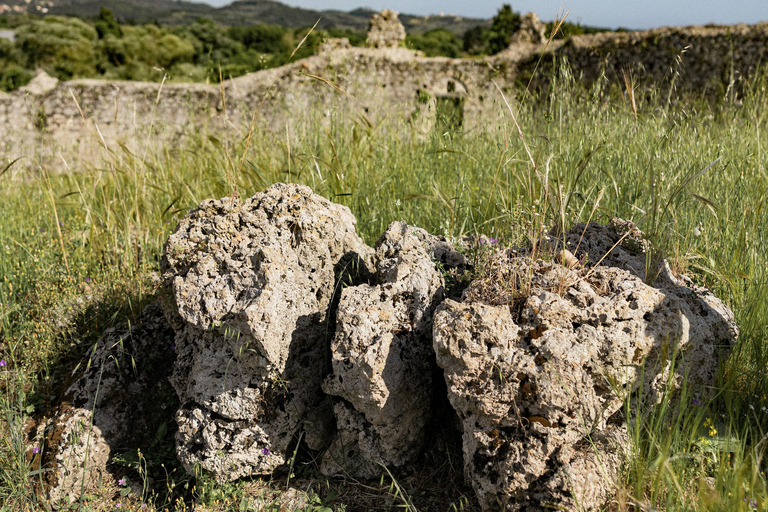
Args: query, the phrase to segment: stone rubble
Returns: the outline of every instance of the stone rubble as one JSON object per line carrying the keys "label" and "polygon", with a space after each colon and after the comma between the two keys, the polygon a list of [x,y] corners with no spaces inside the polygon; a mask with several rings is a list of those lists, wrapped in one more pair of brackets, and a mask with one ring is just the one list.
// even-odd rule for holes
{"label": "stone rubble", "polygon": [[[563,236],[538,246],[544,257],[529,250],[495,249],[484,243],[486,258],[463,293],[446,290],[446,276],[468,270],[468,260],[446,240],[398,221],[391,224],[372,250],[357,234],[352,213],[298,185],[277,184],[249,199],[227,198],[205,201],[183,218],[165,246],[159,299],[129,331],[109,331],[89,356],[56,415],[39,430],[47,446],[50,490],[53,500],[76,500],[81,490],[112,478],[110,464],[116,446],[138,446],[131,433],[146,437],[175,411],[177,457],[191,475],[203,469],[221,482],[283,470],[297,447],[310,450],[325,476],[376,478],[387,468],[408,472],[420,458],[441,405],[449,401],[461,421],[444,425],[463,437],[463,472],[484,511],[541,509],[600,510],[611,496],[628,448],[626,398],[632,394],[636,407],[652,408],[668,397],[673,408],[684,388],[693,400],[711,397],[718,369],[739,335],[732,312],[710,292],[673,273],[664,260],[654,261],[646,280],[648,241],[634,224],[614,218],[608,225],[579,224]],[[151,407],[165,402],[168,414]]]}
{"label": "stone rubble", "polygon": [[157,437],[159,432],[168,432],[173,422],[173,414],[177,405],[175,394],[168,380],[168,362],[173,360],[173,334],[156,302],[147,306],[135,324],[125,329],[110,328],[92,348],[81,363],[56,412],[49,420],[40,424],[35,444],[40,448],[44,467],[52,467],[56,470],[44,474],[52,503],[71,503],[80,497],[82,492],[93,492],[117,481],[110,463],[115,456],[127,451],[147,450],[149,442]]}
{"label": "stone rubble", "polygon": [[427,432],[425,428],[431,417],[433,356],[431,344],[432,316],[435,307],[443,299],[444,279],[435,262],[441,260],[461,262],[461,256],[443,241],[417,228],[397,222],[391,224],[376,244],[376,272],[372,284],[345,288],[342,292],[337,315],[336,333],[331,345],[333,373],[324,383],[324,392],[344,399],[335,403],[338,437],[324,455],[320,470],[327,475],[349,475],[360,478],[371,478],[380,474],[382,464],[388,467],[401,467],[414,461],[421,452]]}
{"label": "stone rubble", "polygon": [[[667,272],[657,281],[658,288],[649,285],[627,268],[638,269],[645,260],[644,253],[633,253],[616,244],[623,235],[611,226],[578,225],[565,237],[580,261],[596,262],[608,254],[597,267],[568,268],[509,250],[498,252],[491,267],[498,271],[487,279],[474,281],[466,291],[462,302],[446,300],[435,313],[433,341],[438,364],[444,370],[449,398],[463,422],[465,476],[473,485],[483,509],[527,510],[531,507],[598,510],[613,490],[627,441],[624,405],[628,394],[642,391],[643,402],[650,408],[686,385],[692,398],[710,397],[717,369],[729,352],[738,333],[731,311],[709,292]],[[610,266],[621,261],[622,267]]]}
{"label": "stone rubble", "polygon": [[247,475],[271,473],[290,457],[289,448],[300,436],[314,449],[323,448],[323,434],[334,422],[320,386],[327,372],[327,339],[333,324],[331,305],[343,285],[355,284],[367,274],[367,261],[373,252],[355,233],[355,220],[348,208],[331,203],[304,186],[277,184],[245,201],[231,198],[206,201],[186,216],[168,240],[161,268],[173,299],[166,302],[166,312],[175,328],[178,356],[171,381],[179,396],[177,451],[181,461],[190,473],[198,466],[222,481],[230,481]]}

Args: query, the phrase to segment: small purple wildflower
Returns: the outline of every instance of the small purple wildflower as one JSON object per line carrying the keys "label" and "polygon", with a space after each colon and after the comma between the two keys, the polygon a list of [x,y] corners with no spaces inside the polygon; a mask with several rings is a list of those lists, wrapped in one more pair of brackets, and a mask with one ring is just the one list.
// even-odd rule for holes
{"label": "small purple wildflower", "polygon": [[40,452],[40,448],[37,446],[36,446],[32,448],[32,453],[34,454],[38,454]]}
{"label": "small purple wildflower", "polygon": [[124,478],[120,478],[118,481],[118,485],[122,487],[126,485],[126,479]]}
{"label": "small purple wildflower", "polygon": [[85,279],[86,282],[91,282],[91,279],[88,275]]}
{"label": "small purple wildflower", "polygon": [[744,502],[748,503],[748,506],[755,509],[757,508],[757,501],[756,499],[752,499],[744,498]]}
{"label": "small purple wildflower", "polygon": [[116,508],[120,508],[122,507],[122,503],[120,502],[118,502],[116,506],[118,507]]}
{"label": "small purple wildflower", "polygon": [[172,344],[170,347],[171,350],[175,352],[176,348],[175,344]]}
{"label": "small purple wildflower", "polygon": [[7,365],[7,361],[3,359],[1,360],[0,361],[0,367],[5,367]]}
{"label": "small purple wildflower", "polygon": [[39,232],[41,233],[45,233],[47,231],[43,228],[40,228]]}
{"label": "small purple wildflower", "polygon": [[692,404],[695,406],[700,406],[701,404],[702,403],[698,400],[694,398],[693,400],[692,398]]}
{"label": "small purple wildflower", "polygon": [[494,244],[498,242],[498,239],[492,237],[488,239],[488,241],[490,244]]}
{"label": "small purple wildflower", "polygon": [[265,455],[270,455],[271,452],[270,451],[268,448],[263,448],[262,450],[262,454]]}

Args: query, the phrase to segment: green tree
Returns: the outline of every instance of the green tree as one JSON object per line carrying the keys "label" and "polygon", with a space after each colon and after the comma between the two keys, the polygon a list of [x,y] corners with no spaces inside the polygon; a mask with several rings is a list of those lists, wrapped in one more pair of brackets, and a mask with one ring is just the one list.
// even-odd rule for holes
{"label": "green tree", "polygon": [[520,27],[520,15],[512,10],[510,4],[504,4],[493,19],[488,39],[488,46],[491,54],[497,53],[505,49],[509,46],[511,37]]}
{"label": "green tree", "polygon": [[359,47],[365,46],[367,37],[366,33],[348,29],[329,28],[327,29],[329,37],[337,38],[341,38],[345,37],[349,40],[351,45]]}
{"label": "green tree", "polygon": [[18,28],[16,32],[16,46],[24,55],[27,68],[32,69],[39,67],[44,68],[61,79],[65,80],[77,77],[87,77],[96,75],[95,43],[98,37],[95,28],[78,19],[53,16],[34,20],[29,23]]}
{"label": "green tree", "polygon": [[94,27],[98,35],[98,39],[102,39],[108,35],[112,35],[116,37],[122,37],[123,33],[120,25],[116,20],[112,11],[105,7],[101,7],[100,13],[95,22]]}
{"label": "green tree", "polygon": [[490,28],[479,25],[465,31],[463,38],[463,48],[465,52],[471,55],[477,55],[488,54],[488,44]]}
{"label": "green tree", "polygon": [[423,35],[410,35],[406,37],[406,45],[411,48],[422,51],[428,56],[445,56],[455,58],[459,56],[461,49],[461,43],[455,34],[443,28],[437,28],[424,33]]}
{"label": "green tree", "polygon": [[22,66],[23,60],[21,53],[17,50],[12,42],[6,39],[0,39],[0,90],[7,91],[12,91],[28,83],[31,79],[33,75],[32,71],[27,69]]}
{"label": "green tree", "polygon": [[187,39],[191,40],[196,47],[198,41],[200,50],[196,56],[197,60],[219,62],[225,59],[231,58],[243,52],[245,46],[240,42],[233,39],[228,36],[226,31],[218,27],[212,20],[205,18],[201,18],[189,26],[176,33],[178,35]]}
{"label": "green tree", "polygon": [[277,54],[292,50],[290,43],[291,37],[286,28],[275,25],[258,25],[250,27],[232,27],[228,29],[227,34],[230,38],[240,42],[247,48],[254,50],[261,53]]}

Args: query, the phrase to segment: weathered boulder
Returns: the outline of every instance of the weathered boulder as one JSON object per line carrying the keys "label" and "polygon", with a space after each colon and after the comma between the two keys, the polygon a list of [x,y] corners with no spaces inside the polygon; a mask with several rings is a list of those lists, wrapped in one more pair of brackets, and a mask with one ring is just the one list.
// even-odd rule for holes
{"label": "weathered boulder", "polygon": [[112,467],[110,463],[114,455],[141,449],[146,452],[151,441],[157,438],[158,432],[168,432],[177,406],[175,394],[167,379],[174,354],[172,347],[174,335],[157,303],[153,302],[143,312],[138,321],[126,328],[110,328],[88,353],[75,372],[75,378],[53,416],[39,427],[35,443],[40,450],[42,467],[50,470],[43,473],[52,503],[67,505],[85,493],[101,490],[117,481],[121,468]]}
{"label": "weathered boulder", "polygon": [[190,473],[197,465],[222,481],[233,480],[249,474],[267,474],[286,462],[290,443],[300,437],[316,450],[322,448],[334,421],[330,409],[323,406],[322,379],[327,375],[328,339],[332,330],[331,306],[342,285],[357,284],[357,277],[367,275],[366,261],[373,251],[355,233],[355,219],[346,207],[329,202],[304,186],[277,184],[245,201],[232,198],[206,201],[186,216],[168,240],[162,264],[163,276],[172,294],[165,307],[175,329],[178,355],[171,381],[182,403],[178,413],[177,455]]}
{"label": "weathered boulder", "polygon": [[395,48],[405,39],[406,35],[405,30],[402,24],[399,20],[397,12],[390,10],[384,10],[371,16],[367,36],[367,42],[368,46],[376,48]]}
{"label": "weathered boulder", "polygon": [[626,428],[622,407],[627,394],[641,387],[649,405],[658,402],[666,390],[679,388],[687,383],[693,396],[709,394],[719,363],[735,341],[737,330],[730,310],[707,291],[667,274],[652,287],[630,271],[608,265],[621,261],[629,268],[644,267],[645,254],[633,253],[616,244],[624,234],[609,226],[577,226],[566,238],[579,261],[597,262],[608,253],[599,265],[588,269],[580,264],[571,268],[530,258],[508,249],[493,256],[487,277],[473,281],[461,302],[446,300],[434,314],[434,344],[438,365],[443,369],[451,403],[463,421],[465,478],[472,483],[484,510],[527,510],[550,507],[597,510],[613,489],[614,477],[624,456],[620,447],[626,445]]}
{"label": "weathered boulder", "polygon": [[[683,274],[675,274],[666,261],[655,255],[651,258],[645,257],[650,245],[644,234],[632,223],[613,217],[607,226],[591,223],[587,226],[578,223],[567,235],[566,242],[570,248],[578,248],[577,255],[580,259],[596,263],[600,261],[600,266],[622,269],[646,283],[650,281],[652,286],[664,295],[666,308],[648,312],[651,318],[658,313],[672,312],[674,329],[667,330],[666,337],[677,343],[676,347],[682,357],[676,362],[677,368],[674,379],[674,386],[678,388],[685,384],[694,397],[706,396],[711,393],[718,369],[718,361],[727,356],[739,333],[733,312],[707,288],[696,286],[691,279]],[[660,401],[664,376],[669,371],[665,368],[650,388],[645,388],[655,402]]]}
{"label": "weathered boulder", "polygon": [[363,478],[377,476],[381,471],[379,464],[397,467],[410,463],[420,454],[432,408],[432,369],[434,362],[431,339],[433,310],[443,299],[444,280],[435,263],[451,265],[462,264],[462,258],[446,241],[430,235],[421,229],[396,222],[391,224],[376,244],[376,272],[373,284],[344,288],[338,308],[336,333],[331,345],[333,373],[324,383],[326,393],[343,398],[335,404],[338,435],[322,460],[321,471],[327,475],[345,474]]}

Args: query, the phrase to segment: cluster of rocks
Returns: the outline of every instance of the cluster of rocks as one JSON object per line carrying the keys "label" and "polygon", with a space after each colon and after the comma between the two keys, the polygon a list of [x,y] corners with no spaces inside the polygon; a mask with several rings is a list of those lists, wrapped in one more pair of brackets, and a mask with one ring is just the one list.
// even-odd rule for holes
{"label": "cluster of rocks", "polygon": [[[460,297],[446,297],[446,269],[466,270],[468,261],[446,240],[404,223],[393,222],[372,249],[358,237],[352,212],[297,185],[277,184],[245,201],[232,198],[206,201],[185,217],[167,243],[162,266],[164,289],[160,303],[173,332],[176,355],[170,380],[178,397],[176,453],[189,473],[201,468],[223,482],[285,468],[297,445],[316,453],[321,473],[368,479],[389,468],[410,468],[423,450],[440,388],[460,419],[465,478],[473,487],[483,510],[520,510],[540,507],[597,510],[611,493],[628,442],[624,404],[629,393],[640,392],[651,407],[665,393],[687,385],[696,396],[709,394],[721,358],[727,355],[738,334],[731,311],[718,299],[662,265],[653,286],[645,283],[645,255],[631,223],[577,225],[564,239],[579,261],[568,266],[535,258],[525,251],[500,249],[491,254],[485,275],[473,281]],[[56,446],[57,453],[83,446],[84,436]],[[73,390],[79,396],[93,392],[93,382],[80,380]],[[74,404],[84,411],[92,410],[96,397]],[[131,406],[118,394],[110,411]],[[153,339],[144,330],[132,336]],[[102,419],[89,417],[103,431]],[[581,261],[602,262],[589,268]]]}

